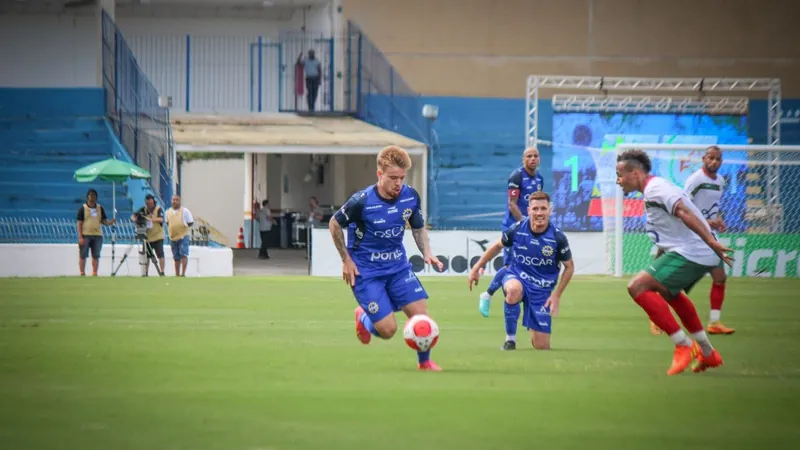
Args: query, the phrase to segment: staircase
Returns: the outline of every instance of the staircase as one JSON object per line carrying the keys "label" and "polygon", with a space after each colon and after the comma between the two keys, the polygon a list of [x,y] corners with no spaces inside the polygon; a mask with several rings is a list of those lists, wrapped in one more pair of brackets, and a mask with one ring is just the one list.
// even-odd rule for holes
{"label": "staircase", "polygon": [[[76,169],[111,156],[112,144],[110,134],[102,117],[32,117],[26,118],[0,118],[0,217],[42,217],[64,219],[74,219],[80,206],[84,202],[88,188],[97,189],[99,203],[105,206],[110,216],[112,212],[112,184],[100,181],[85,184],[74,181],[73,174]],[[131,200],[127,198],[127,186],[117,185],[115,189],[117,203],[118,217],[130,216],[133,208]]]}

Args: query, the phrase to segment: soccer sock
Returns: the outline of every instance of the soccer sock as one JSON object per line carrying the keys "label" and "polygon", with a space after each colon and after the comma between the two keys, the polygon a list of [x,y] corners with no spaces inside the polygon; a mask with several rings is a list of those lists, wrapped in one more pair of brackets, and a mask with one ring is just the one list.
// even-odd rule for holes
{"label": "soccer sock", "polygon": [[657,293],[653,291],[646,291],[633,299],[647,314],[652,322],[671,337],[677,333],[682,331],[676,320],[672,315],[668,306],[663,298]]}
{"label": "soccer sock", "polygon": [[680,318],[686,329],[691,333],[695,340],[701,348],[704,356],[708,356],[713,352],[713,348],[705,332],[701,321],[698,315],[695,307],[689,298],[684,293],[680,293],[669,303]]}
{"label": "soccer sock", "polygon": [[703,325],[694,305],[688,297],[684,293],[679,293],[669,302],[669,304],[678,316],[688,332],[693,334],[700,331],[703,331]]}
{"label": "soccer sock", "polygon": [[507,340],[515,340],[516,333],[518,324],[518,320],[520,316],[521,307],[520,303],[512,305],[506,302],[505,301],[504,306],[505,328],[507,336]]}
{"label": "soccer sock", "polygon": [[380,337],[381,337],[379,333],[377,331],[370,319],[368,315],[365,312],[360,315],[359,320],[370,333],[375,336]]}
{"label": "soccer sock", "polygon": [[430,360],[430,350],[426,350],[428,351],[421,352],[417,352],[418,354],[418,360],[419,364],[421,364],[425,363]]}
{"label": "soccer sock", "polygon": [[498,270],[489,286],[486,292],[492,297],[496,291],[502,287],[502,281],[507,272],[507,268],[505,266]]}
{"label": "soccer sock", "polygon": [[710,296],[711,310],[710,317],[710,321],[715,322],[719,321],[721,316],[721,308],[724,300],[725,292],[725,284],[712,284]]}

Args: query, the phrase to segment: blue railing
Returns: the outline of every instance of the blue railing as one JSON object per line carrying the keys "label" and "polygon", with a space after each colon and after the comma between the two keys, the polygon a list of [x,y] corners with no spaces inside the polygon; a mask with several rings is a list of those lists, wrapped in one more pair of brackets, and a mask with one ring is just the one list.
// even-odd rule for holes
{"label": "blue railing", "polygon": [[[77,221],[64,218],[0,217],[0,244],[78,244]],[[221,247],[228,247],[227,243],[216,230],[201,219],[196,218],[197,221],[191,232],[191,245],[198,246]],[[112,234],[116,231],[116,242],[122,244],[131,244],[136,242],[136,233],[134,224],[128,221],[128,217],[119,217],[115,227],[107,226],[102,226],[103,234],[106,241],[110,243]],[[165,234],[165,243],[169,243],[169,237]]]}
{"label": "blue railing", "polygon": [[173,144],[170,131],[169,110],[160,106],[158,92],[139,66],[133,54],[119,29],[108,14],[102,11],[103,85],[106,95],[106,113],[114,133],[128,153],[133,163],[148,170],[151,174],[150,187],[162,200],[172,197],[172,175],[175,162],[173,156]]}
{"label": "blue railing", "polygon": [[422,115],[423,102],[419,94],[412,90],[391,64],[387,58],[360,28],[354,22],[348,22],[347,40],[345,46],[347,54],[346,63],[347,69],[347,90],[349,94],[346,98],[347,109],[356,112],[360,119],[411,138],[430,144],[430,134],[427,121]]}

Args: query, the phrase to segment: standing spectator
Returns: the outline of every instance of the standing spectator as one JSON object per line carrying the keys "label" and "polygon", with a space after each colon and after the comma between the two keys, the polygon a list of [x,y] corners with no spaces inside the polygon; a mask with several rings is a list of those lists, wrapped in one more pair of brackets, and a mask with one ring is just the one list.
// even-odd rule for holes
{"label": "standing spectator", "polygon": [[267,199],[262,201],[262,206],[256,214],[256,219],[258,223],[261,242],[260,250],[258,255],[259,259],[269,259],[270,257],[268,253],[268,240],[269,234],[276,222],[276,221],[272,216]]}
{"label": "standing spectator", "polygon": [[85,276],[85,270],[86,260],[91,249],[93,277],[98,275],[99,260],[103,241],[103,237],[101,225],[112,225],[116,223],[116,219],[108,219],[104,208],[97,203],[97,191],[94,189],[89,189],[86,198],[86,202],[80,208],[77,214],[77,228],[79,248],[79,268],[81,276]]}
{"label": "standing spectator", "polygon": [[191,212],[186,208],[182,207],[180,198],[177,194],[172,197],[172,207],[167,213],[167,219],[168,231],[171,242],[171,247],[175,264],[175,270],[176,276],[181,276],[185,277],[188,261],[190,242],[190,231],[194,221]]}
{"label": "standing spectator", "polygon": [[316,227],[320,226],[324,216],[323,210],[320,206],[318,200],[314,195],[309,198],[309,212],[308,223],[310,227]]}
{"label": "standing spectator", "polygon": [[303,60],[302,55],[299,55],[298,62],[302,62],[306,83],[308,108],[309,112],[314,112],[319,88],[321,81],[321,66],[320,61],[315,58],[315,50],[309,50],[307,58]]}

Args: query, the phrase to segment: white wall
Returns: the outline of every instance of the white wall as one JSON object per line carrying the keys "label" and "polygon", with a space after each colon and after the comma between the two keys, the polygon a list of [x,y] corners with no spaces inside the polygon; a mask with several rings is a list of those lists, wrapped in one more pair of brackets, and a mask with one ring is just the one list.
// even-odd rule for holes
{"label": "white wall", "polygon": [[217,159],[215,160],[201,160],[183,161],[181,168],[181,190],[182,202],[196,217],[200,217],[207,221],[224,235],[231,247],[236,245],[239,229],[243,224],[242,207],[245,190],[244,181],[244,159]]}
{"label": "white wall", "polygon": [[[79,257],[77,245],[73,244],[1,244],[0,249],[0,277],[38,277],[79,276],[78,267]],[[233,276],[233,255],[231,249],[190,246],[186,277],[206,277]],[[98,276],[110,276],[119,264],[129,245],[116,245],[115,250],[116,259],[112,267],[110,243],[104,243],[99,265]],[[141,276],[137,248],[132,249],[125,262],[120,268],[116,276]],[[166,245],[164,249],[165,255],[165,276],[175,276],[174,265],[170,246]],[[149,276],[159,276],[151,264]],[[87,272],[91,273],[91,261],[87,261]]]}
{"label": "white wall", "polygon": [[[279,40],[281,32],[300,31],[303,23],[301,9],[296,9],[291,15],[258,17],[254,18],[212,17],[146,17],[126,15],[125,10],[118,8],[117,22],[140,65],[159,93],[173,98],[173,109],[186,110],[187,83],[189,87],[189,110],[195,112],[231,112],[258,111],[259,77],[258,37],[262,37],[261,58],[261,112],[278,111],[281,76]],[[188,75],[187,81],[187,35],[190,35]],[[293,57],[284,56],[284,64],[293,62]],[[284,86],[292,86],[290,82],[284,80]],[[321,26],[324,21],[318,20],[316,26]]]}
{"label": "white wall", "polygon": [[0,87],[100,87],[97,74],[100,57],[98,39],[98,21],[94,15],[30,15],[0,14]]}

